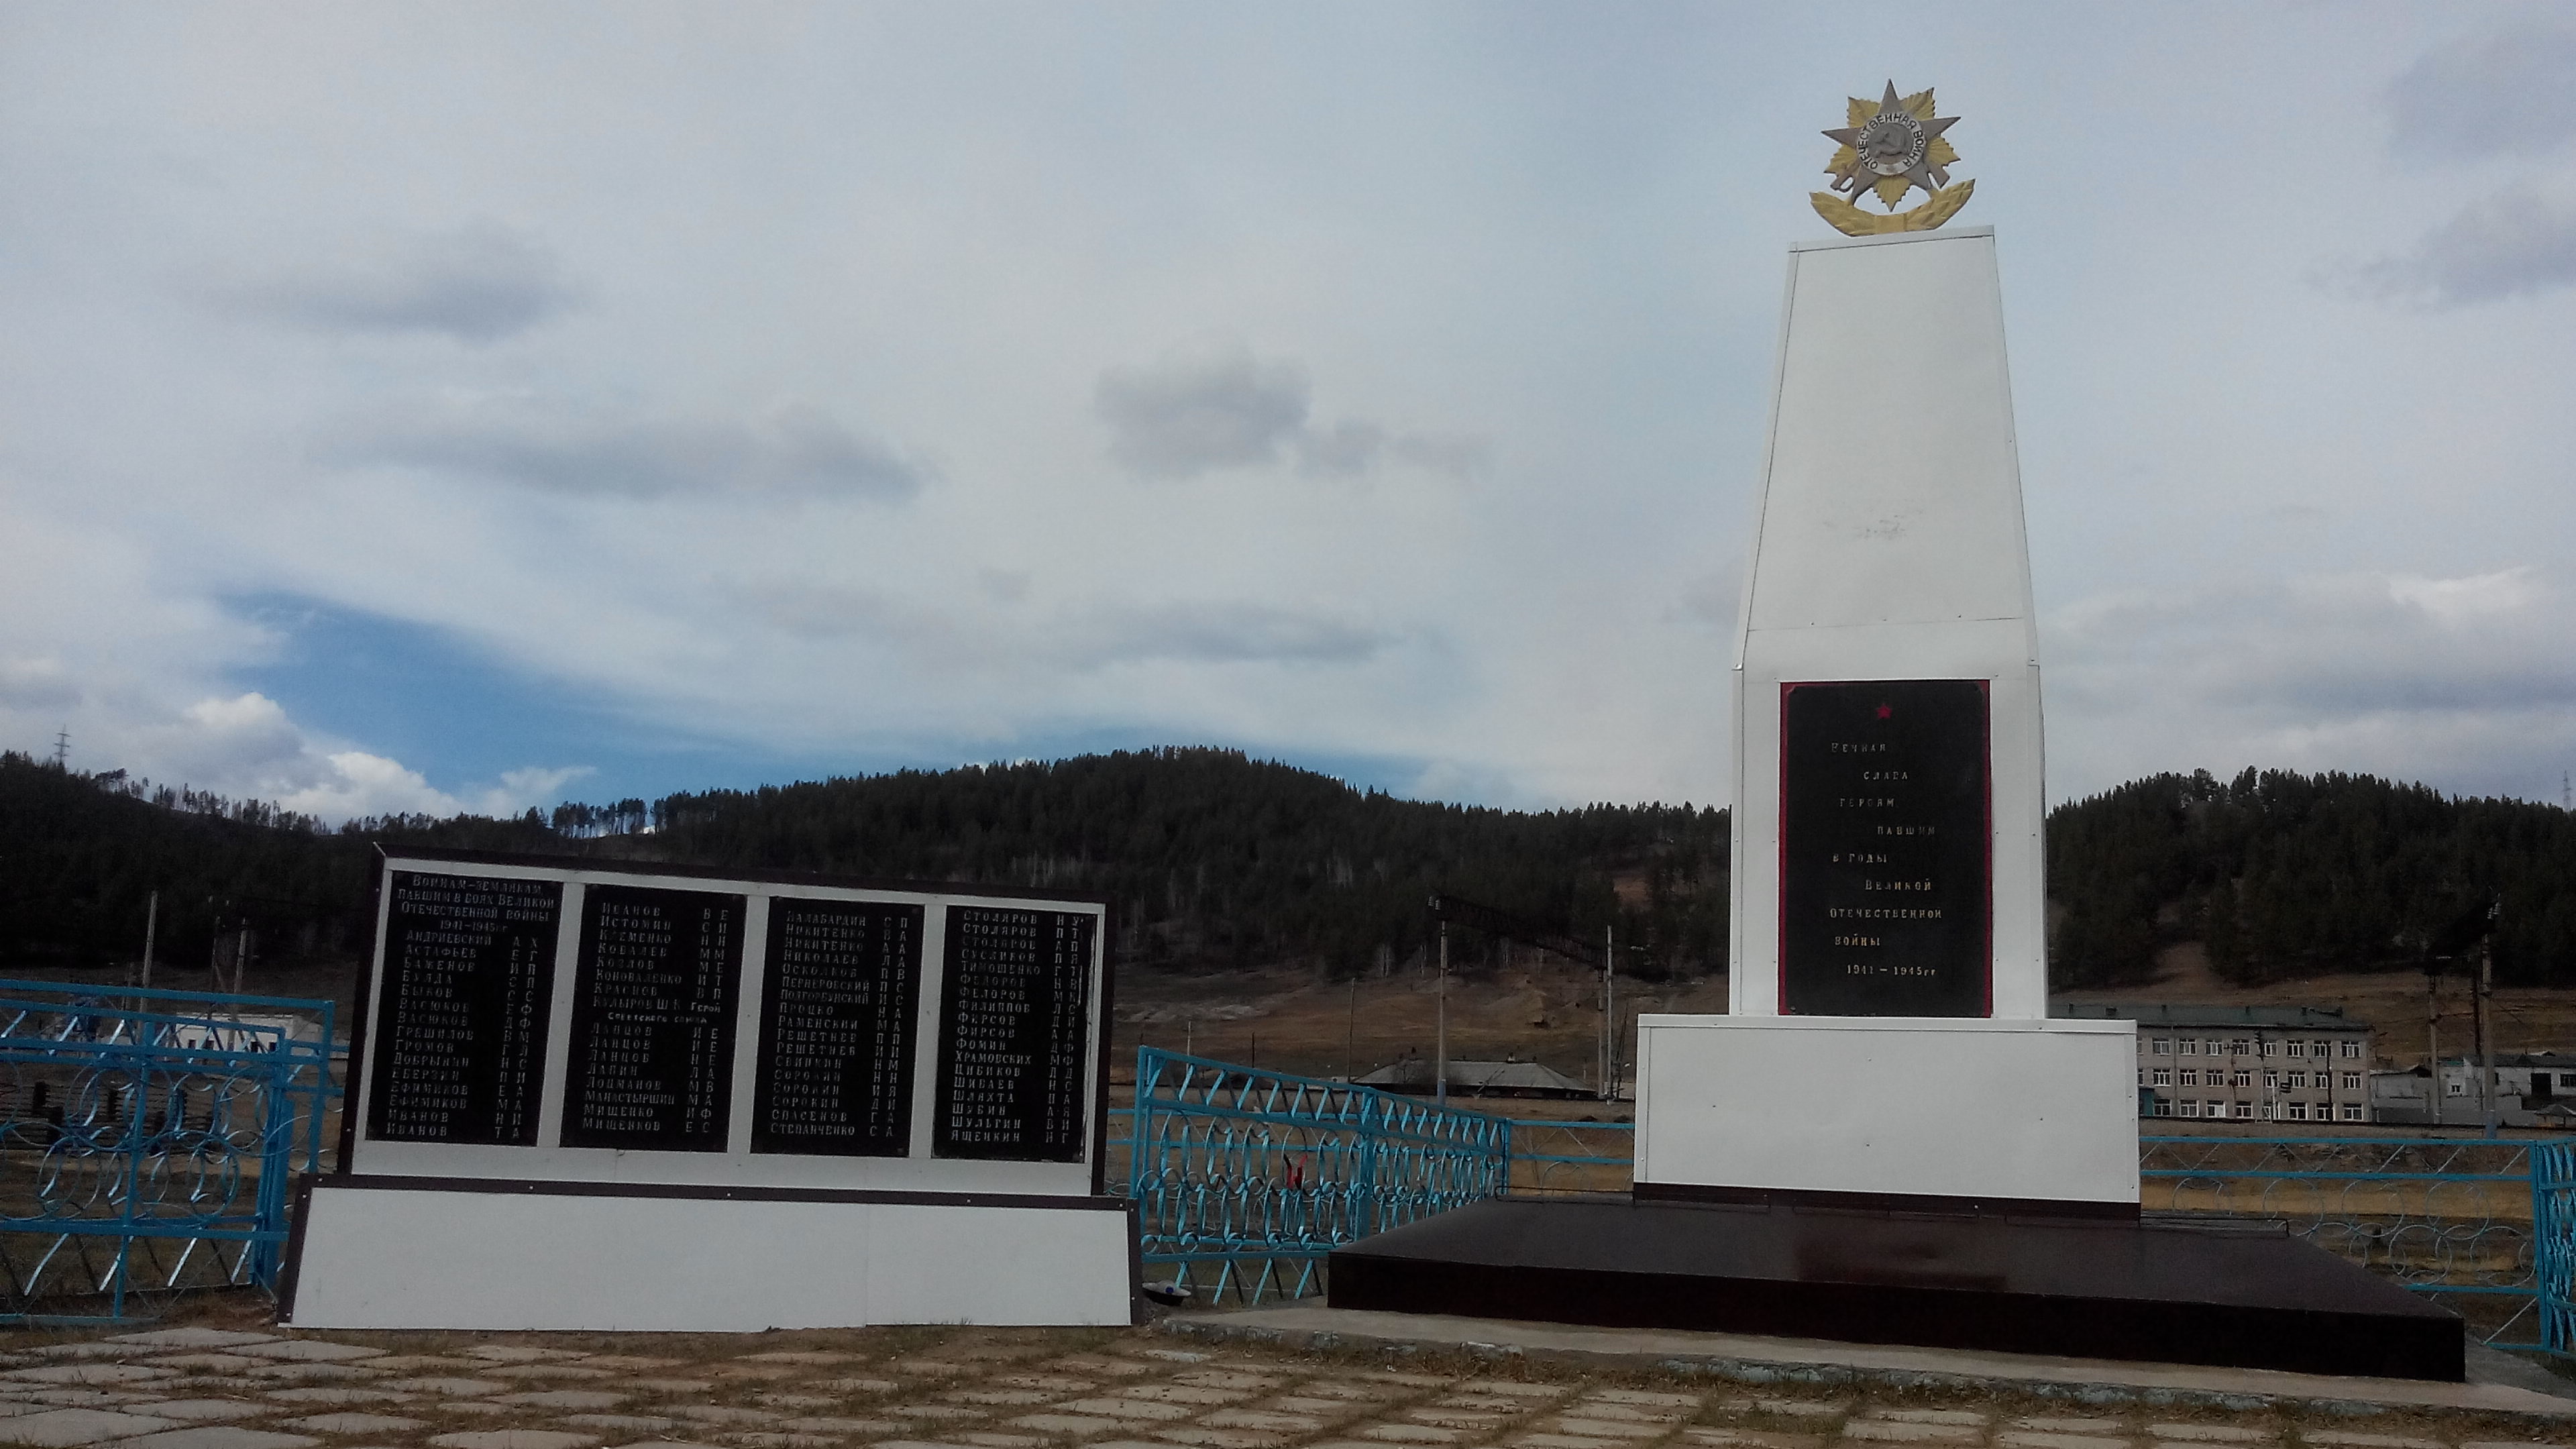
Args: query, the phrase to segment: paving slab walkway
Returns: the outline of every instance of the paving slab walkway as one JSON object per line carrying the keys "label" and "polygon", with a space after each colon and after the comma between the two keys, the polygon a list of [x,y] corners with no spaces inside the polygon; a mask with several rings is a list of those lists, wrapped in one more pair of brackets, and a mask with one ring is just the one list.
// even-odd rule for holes
{"label": "paving slab walkway", "polygon": [[[2386,1389],[2381,1381],[2214,1383],[2208,1370],[2124,1388],[2125,1398],[2081,1403],[2083,1385],[2105,1386],[2097,1365],[1738,1340],[1713,1353],[1709,1335],[1652,1335],[1612,1344],[1537,1326],[1412,1319],[1374,1326],[1320,1307],[1184,1316],[1136,1330],[926,1328],[726,1335],[260,1333],[236,1327],[0,1335],[0,1449],[1011,1449],[1904,1449],[2497,1449],[2534,1444],[2576,1449],[2576,1402],[2508,1383]],[[1773,1382],[1750,1382],[1711,1369],[1713,1364],[1760,1367]]]}

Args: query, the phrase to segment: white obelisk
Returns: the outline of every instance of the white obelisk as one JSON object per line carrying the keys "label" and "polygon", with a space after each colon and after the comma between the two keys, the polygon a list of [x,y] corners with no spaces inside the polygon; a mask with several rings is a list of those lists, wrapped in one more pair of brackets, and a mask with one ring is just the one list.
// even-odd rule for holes
{"label": "white obelisk", "polygon": [[2047,1019],[2040,674],[1993,231],[1963,227],[1793,246],[1763,476],[1734,663],[1733,916],[1728,1017],[1653,1016],[1640,1021],[1638,1196],[1872,1203],[1921,1208],[2134,1212],[2137,1201],[2133,1027]]}

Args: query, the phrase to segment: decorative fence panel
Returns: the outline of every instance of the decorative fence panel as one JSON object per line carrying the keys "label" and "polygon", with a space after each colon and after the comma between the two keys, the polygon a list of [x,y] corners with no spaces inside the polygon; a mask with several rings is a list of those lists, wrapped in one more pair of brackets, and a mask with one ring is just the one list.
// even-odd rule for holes
{"label": "decorative fence panel", "polygon": [[123,1318],[139,1297],[226,1284],[273,1288],[288,1230],[288,1195],[293,1172],[320,1169],[330,1102],[333,1005],[327,1001],[94,988],[0,979],[0,1321]]}
{"label": "decorative fence panel", "polygon": [[2141,1138],[2142,1203],[2147,1209],[2280,1220],[2290,1232],[2455,1308],[2479,1338],[2495,1347],[2569,1353],[2567,1294],[2569,1246],[2565,1224],[2567,1144],[2530,1140],[2446,1137],[2253,1139],[2218,1136],[2153,1136]]}
{"label": "decorative fence panel", "polygon": [[1501,1193],[1509,1182],[1512,1124],[1505,1119],[1355,1086],[1245,1067],[1140,1047],[1128,1150],[1127,1192],[1139,1205],[1142,1259],[1171,1269],[1168,1280],[1149,1268],[1149,1278],[1186,1289],[1202,1303],[1300,1296],[1320,1290],[1325,1257],[1342,1244]]}

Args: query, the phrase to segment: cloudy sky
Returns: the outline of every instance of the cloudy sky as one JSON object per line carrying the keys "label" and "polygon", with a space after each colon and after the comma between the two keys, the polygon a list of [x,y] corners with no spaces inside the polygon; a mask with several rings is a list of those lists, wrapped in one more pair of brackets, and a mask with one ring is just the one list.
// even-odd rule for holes
{"label": "cloudy sky", "polygon": [[2340,768],[2554,801],[2576,757],[2576,120],[2576,20],[2564,6],[1443,4],[0,4],[0,745],[209,788],[325,814],[486,809],[1165,743],[1224,743],[1411,795],[1509,805],[1723,798],[1726,657],[1790,241],[1828,234],[1809,209],[1846,95],[1935,86],[2000,251],[2047,673],[2052,798],[2161,769]]}

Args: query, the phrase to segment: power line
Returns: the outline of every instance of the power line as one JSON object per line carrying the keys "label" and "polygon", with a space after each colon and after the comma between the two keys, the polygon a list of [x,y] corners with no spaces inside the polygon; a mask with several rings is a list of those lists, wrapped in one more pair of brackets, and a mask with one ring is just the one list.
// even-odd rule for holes
{"label": "power line", "polygon": [[58,730],[53,752],[53,762],[58,770],[67,770],[68,742],[68,730]]}

